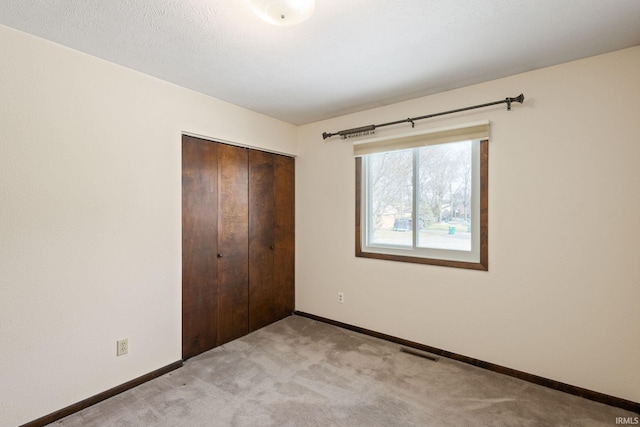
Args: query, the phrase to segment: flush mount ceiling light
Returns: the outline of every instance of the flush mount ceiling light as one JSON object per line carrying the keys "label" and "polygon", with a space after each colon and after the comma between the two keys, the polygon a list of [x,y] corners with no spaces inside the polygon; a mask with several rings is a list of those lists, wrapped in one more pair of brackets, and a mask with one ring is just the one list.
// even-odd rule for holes
{"label": "flush mount ceiling light", "polygon": [[290,26],[298,24],[309,18],[313,12],[315,0],[248,0],[249,5],[255,14],[265,21],[271,24],[281,26]]}

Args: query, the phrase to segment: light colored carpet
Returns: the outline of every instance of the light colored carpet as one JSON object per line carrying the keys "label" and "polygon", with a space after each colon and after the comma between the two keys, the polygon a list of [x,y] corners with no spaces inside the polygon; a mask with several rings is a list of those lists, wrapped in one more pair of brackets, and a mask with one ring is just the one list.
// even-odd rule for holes
{"label": "light colored carpet", "polygon": [[400,426],[612,426],[617,417],[638,416],[629,412],[444,358],[436,362],[401,352],[398,345],[298,316],[292,316],[244,337],[188,360],[184,367],[123,393],[52,424],[65,426]]}

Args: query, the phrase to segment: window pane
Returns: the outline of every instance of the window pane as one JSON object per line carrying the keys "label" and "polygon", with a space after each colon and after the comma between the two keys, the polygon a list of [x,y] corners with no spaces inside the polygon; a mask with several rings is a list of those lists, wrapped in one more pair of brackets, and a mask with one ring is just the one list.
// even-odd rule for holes
{"label": "window pane", "polygon": [[416,247],[465,251],[471,251],[471,206],[472,184],[472,141],[429,146],[418,149],[418,215],[420,225]]}
{"label": "window pane", "polygon": [[412,247],[413,185],[413,150],[405,150],[386,153],[375,154],[368,156],[369,178],[369,199],[367,223],[369,227],[368,244],[375,245],[398,245]]}

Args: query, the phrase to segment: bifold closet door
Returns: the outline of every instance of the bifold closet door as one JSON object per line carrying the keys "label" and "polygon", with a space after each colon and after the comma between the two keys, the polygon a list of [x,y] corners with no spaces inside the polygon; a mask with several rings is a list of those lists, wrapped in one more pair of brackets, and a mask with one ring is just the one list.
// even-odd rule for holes
{"label": "bifold closet door", "polygon": [[249,330],[253,331],[291,314],[294,308],[294,169],[294,158],[252,150],[249,154],[249,270],[250,274],[249,289]]}
{"label": "bifold closet door", "polygon": [[183,135],[182,152],[182,255],[183,265],[182,288],[182,338],[183,360],[244,335],[248,333],[248,149],[211,142]]}
{"label": "bifold closet door", "polygon": [[215,347],[217,343],[217,320],[218,297],[216,256],[218,252],[217,241],[218,170],[217,163],[217,145],[184,135],[182,143],[182,356],[186,359]]}

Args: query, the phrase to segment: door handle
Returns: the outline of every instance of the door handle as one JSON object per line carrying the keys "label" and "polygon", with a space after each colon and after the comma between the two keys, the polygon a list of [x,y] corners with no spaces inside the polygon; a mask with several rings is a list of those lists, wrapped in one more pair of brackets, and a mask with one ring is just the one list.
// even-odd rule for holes
{"label": "door handle", "polygon": [[223,254],[222,253],[218,253],[217,256],[218,258],[222,258],[223,256]]}

